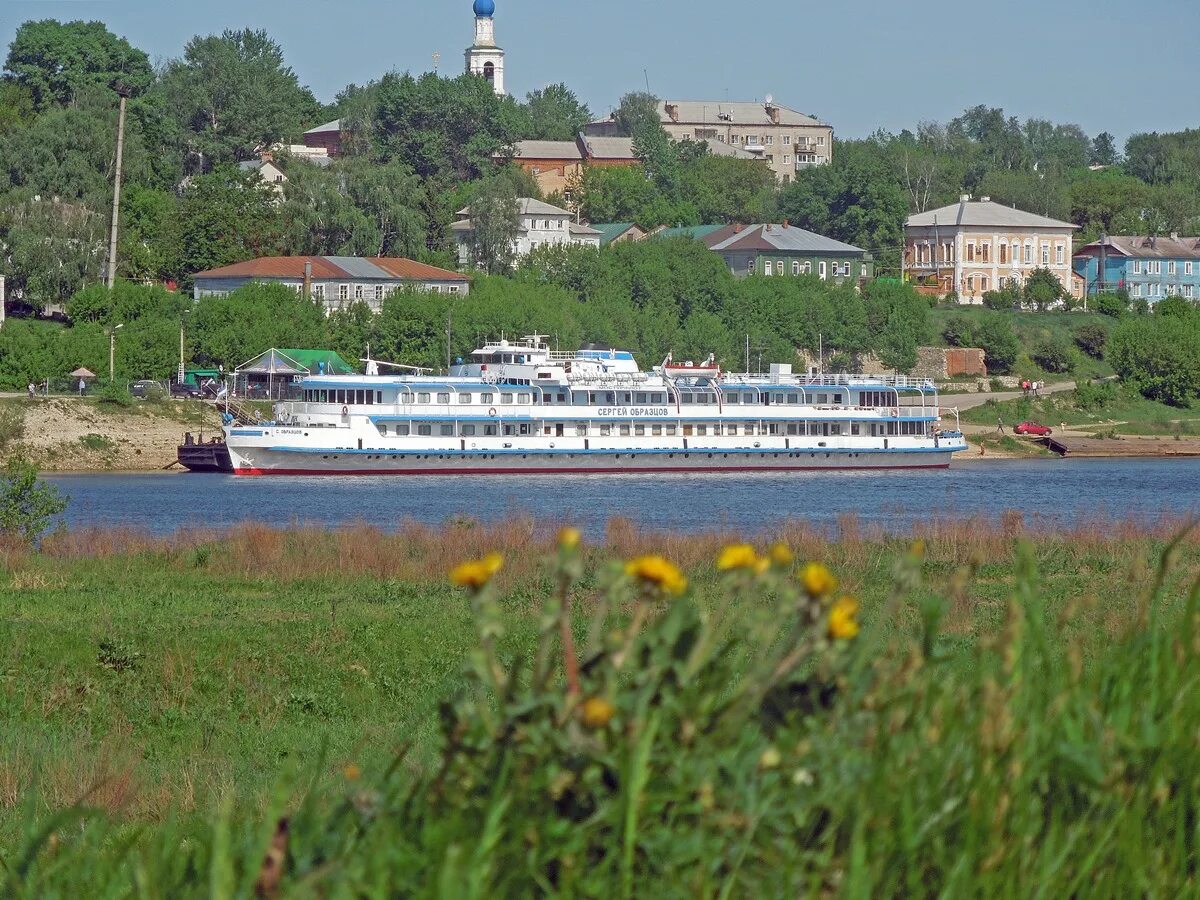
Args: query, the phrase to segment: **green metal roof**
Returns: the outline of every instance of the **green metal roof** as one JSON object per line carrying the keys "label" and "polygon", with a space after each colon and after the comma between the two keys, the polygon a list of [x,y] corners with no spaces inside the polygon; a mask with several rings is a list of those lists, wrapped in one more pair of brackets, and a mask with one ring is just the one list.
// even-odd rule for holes
{"label": "green metal roof", "polygon": [[600,232],[600,240],[602,246],[609,244],[623,233],[636,225],[636,223],[630,222],[622,223],[589,223],[591,228]]}
{"label": "green metal roof", "polygon": [[703,225],[668,228],[657,233],[653,236],[662,238],[685,237],[700,240],[727,226],[721,224],[714,225]]}

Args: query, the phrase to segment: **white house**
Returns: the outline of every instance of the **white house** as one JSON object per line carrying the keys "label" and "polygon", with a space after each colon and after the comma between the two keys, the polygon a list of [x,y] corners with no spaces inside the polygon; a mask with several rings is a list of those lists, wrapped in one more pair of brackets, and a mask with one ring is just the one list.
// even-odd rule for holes
{"label": "white house", "polygon": [[[516,256],[521,257],[542,246],[579,245],[599,248],[601,244],[601,231],[574,222],[572,212],[532,198],[520,198],[518,234],[515,245]],[[459,265],[466,268],[476,262],[472,257],[473,229],[470,206],[457,212],[459,220],[451,225],[457,247]]]}

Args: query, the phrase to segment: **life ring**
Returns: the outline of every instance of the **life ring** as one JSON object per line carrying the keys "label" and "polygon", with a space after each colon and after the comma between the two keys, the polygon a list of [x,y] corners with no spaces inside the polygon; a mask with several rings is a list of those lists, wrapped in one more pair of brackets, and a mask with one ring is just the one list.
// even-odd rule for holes
{"label": "life ring", "polygon": [[489,408],[488,413],[489,417],[495,417],[497,414],[497,410],[494,408]]}
{"label": "life ring", "polygon": [[349,412],[348,407],[344,405],[341,412],[342,416],[348,416]]}

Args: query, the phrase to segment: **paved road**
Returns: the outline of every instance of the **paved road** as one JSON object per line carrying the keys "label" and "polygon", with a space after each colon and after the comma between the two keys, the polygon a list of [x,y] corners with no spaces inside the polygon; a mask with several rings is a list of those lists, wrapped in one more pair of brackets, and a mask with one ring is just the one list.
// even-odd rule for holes
{"label": "paved road", "polygon": [[[979,393],[961,394],[941,394],[938,401],[942,407],[957,408],[962,411],[984,405],[990,400],[1003,401],[1022,398],[1024,394],[1021,390],[1006,392]],[[1047,385],[1040,390],[1041,395],[1068,391],[1075,389],[1075,381],[1054,383]]]}

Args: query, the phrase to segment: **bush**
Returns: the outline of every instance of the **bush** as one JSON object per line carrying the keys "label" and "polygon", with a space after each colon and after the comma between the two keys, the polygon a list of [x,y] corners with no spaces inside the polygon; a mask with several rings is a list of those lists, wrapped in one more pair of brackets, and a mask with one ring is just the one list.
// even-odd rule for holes
{"label": "bush", "polygon": [[1088,323],[1078,327],[1074,333],[1074,342],[1084,353],[1095,359],[1102,359],[1108,339],[1108,329],[1097,323]]}
{"label": "bush", "polygon": [[25,416],[24,411],[19,405],[11,403],[2,403],[0,407],[0,450],[4,450],[12,443],[19,440],[24,436],[25,422]]}
{"label": "bush", "polygon": [[37,469],[24,458],[16,457],[8,463],[0,480],[0,536],[35,545],[50,527],[54,519],[61,515],[67,509],[67,502],[56,487],[39,481]]}
{"label": "bush", "polygon": [[1105,408],[1117,399],[1117,385],[1111,381],[1103,381],[1094,383],[1084,380],[1077,380],[1073,396],[1073,401],[1076,408],[1086,411],[1097,411]]}
{"label": "bush", "polygon": [[1128,312],[1128,302],[1115,294],[1102,294],[1093,298],[1090,302],[1090,308],[1099,313],[1114,318],[1120,318]]}
{"label": "bush", "polygon": [[1050,270],[1043,268],[1037,268],[1029,275],[1024,284],[1021,296],[1025,303],[1033,309],[1042,310],[1047,309],[1068,295],[1059,279]]}
{"label": "bush", "polygon": [[985,356],[985,363],[990,374],[1005,374],[1010,372],[1017,359],[1020,349],[1020,345],[1011,323],[1008,318],[998,313],[992,313],[981,323],[976,333],[976,339]]}
{"label": "bush", "polygon": [[1011,310],[1020,307],[1021,295],[1018,289],[1012,286],[992,291],[988,291],[983,294],[983,303],[987,308],[995,310]]}
{"label": "bush", "polygon": [[135,404],[135,399],[130,392],[127,385],[119,381],[113,381],[103,385],[95,394],[101,404],[114,406],[122,408],[132,408]]}
{"label": "bush", "polygon": [[948,345],[955,347],[973,347],[976,339],[974,325],[968,317],[961,315],[952,315],[947,319],[942,331],[942,336]]}
{"label": "bush", "polygon": [[1051,373],[1063,373],[1071,371],[1074,366],[1071,349],[1064,339],[1053,337],[1038,342],[1030,352],[1030,358],[1044,370]]}
{"label": "bush", "polygon": [[1127,318],[1114,331],[1109,341],[1107,355],[1118,375],[1146,398],[1185,408],[1200,394],[1200,316],[1147,316]]}

